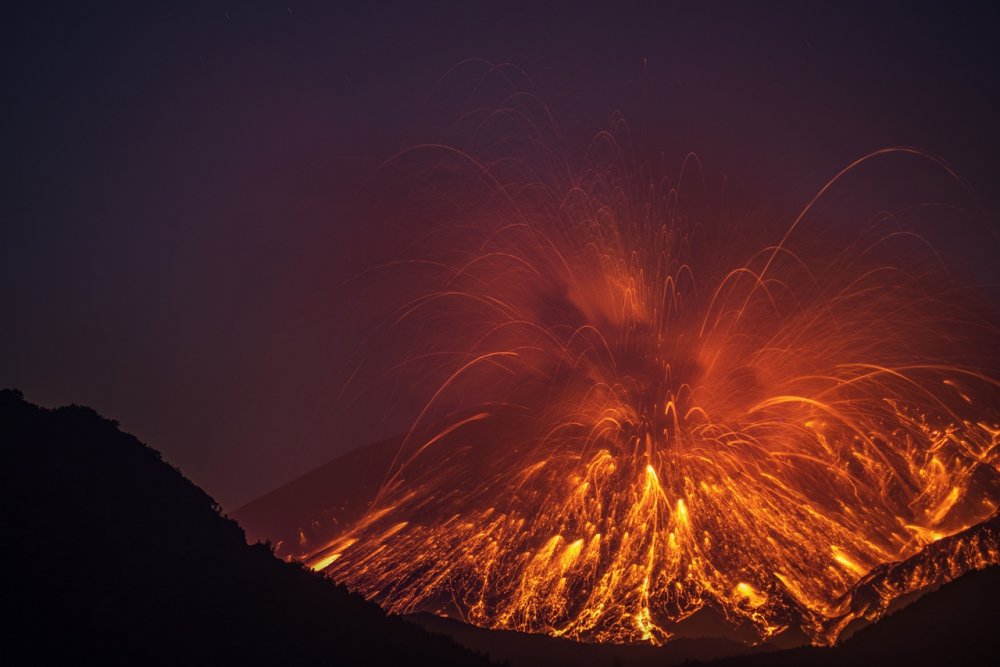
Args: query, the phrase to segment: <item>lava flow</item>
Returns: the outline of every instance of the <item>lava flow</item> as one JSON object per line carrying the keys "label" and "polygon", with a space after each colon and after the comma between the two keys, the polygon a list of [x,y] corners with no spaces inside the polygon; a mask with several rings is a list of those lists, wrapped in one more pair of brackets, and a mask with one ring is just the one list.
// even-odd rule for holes
{"label": "lava flow", "polygon": [[477,625],[604,642],[667,642],[680,622],[706,606],[766,638],[797,626],[815,643],[831,643],[852,618],[880,613],[894,597],[1000,559],[995,530],[964,541],[944,556],[951,568],[909,571],[886,585],[865,588],[878,602],[864,605],[850,593],[869,575],[995,516],[1000,500],[1000,388],[991,349],[998,329],[955,285],[928,246],[893,215],[879,217],[849,238],[807,233],[817,203],[854,170],[890,155],[927,159],[911,149],[890,149],[864,157],[831,180],[797,218],[774,235],[739,225],[713,235],[711,223],[686,211],[679,186],[643,176],[619,160],[594,158],[553,185],[512,177],[505,163],[485,164],[466,155],[483,189],[481,204],[463,208],[450,236],[428,235],[430,245],[400,282],[418,286],[387,319],[384,333],[407,341],[393,377],[425,391],[426,401],[366,512],[329,543],[301,545],[305,562],[394,612],[433,611],[459,616]]}

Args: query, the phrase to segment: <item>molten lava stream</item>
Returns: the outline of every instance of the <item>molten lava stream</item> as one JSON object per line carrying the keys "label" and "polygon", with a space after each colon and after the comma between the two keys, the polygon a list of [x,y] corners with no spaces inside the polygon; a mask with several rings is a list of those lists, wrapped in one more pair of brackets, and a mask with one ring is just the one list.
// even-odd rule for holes
{"label": "molten lava stream", "polygon": [[[605,642],[667,642],[683,620],[708,605],[734,624],[750,624],[763,639],[797,626],[817,643],[831,642],[852,618],[879,615],[893,598],[999,559],[995,531],[942,541],[994,516],[1000,501],[999,391],[989,350],[997,329],[985,316],[977,315],[926,253],[889,251],[914,236],[870,224],[848,245],[805,242],[803,229],[815,199],[783,235],[765,237],[733,265],[705,239],[704,224],[681,213],[676,187],[636,187],[622,175],[628,169],[591,164],[563,186],[493,181],[505,201],[469,211],[470,242],[419,262],[434,272],[387,319],[386,329],[412,341],[398,371],[416,373],[428,397],[366,514],[329,543],[303,546],[305,560],[393,612],[448,611],[478,625]],[[952,549],[937,566],[875,580],[865,577],[940,541]],[[864,584],[871,600],[854,594]]]}

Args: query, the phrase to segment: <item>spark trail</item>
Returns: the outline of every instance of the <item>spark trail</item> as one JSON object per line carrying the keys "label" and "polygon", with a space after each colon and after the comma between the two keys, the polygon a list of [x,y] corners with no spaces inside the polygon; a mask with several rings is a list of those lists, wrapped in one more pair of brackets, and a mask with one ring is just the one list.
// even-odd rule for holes
{"label": "spark trail", "polygon": [[999,559],[995,531],[957,542],[948,568],[915,574],[878,589],[877,603],[861,605],[849,593],[866,575],[995,516],[1000,500],[1000,428],[995,360],[988,353],[997,328],[965,301],[922,241],[883,218],[849,239],[814,243],[805,230],[813,205],[852,170],[905,148],[867,155],[833,179],[782,234],[733,227],[728,245],[685,212],[679,187],[627,167],[617,140],[607,133],[596,140],[612,158],[590,157],[584,167],[550,183],[514,177],[505,165],[439,147],[475,174],[481,205],[465,206],[449,242],[417,259],[423,277],[386,319],[385,331],[408,339],[407,354],[395,370],[423,388],[428,398],[366,514],[330,543],[303,545],[300,557],[393,612],[448,611],[474,624],[602,642],[667,642],[674,626],[708,604],[735,623],[750,623],[763,639],[798,625],[817,643],[830,643],[852,618],[880,612],[893,597]]}

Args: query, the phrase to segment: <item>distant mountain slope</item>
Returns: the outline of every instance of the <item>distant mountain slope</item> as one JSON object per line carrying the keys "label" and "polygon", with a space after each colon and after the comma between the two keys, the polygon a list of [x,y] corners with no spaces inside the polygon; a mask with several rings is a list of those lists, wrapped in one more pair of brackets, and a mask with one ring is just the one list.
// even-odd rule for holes
{"label": "distant mountain slope", "polygon": [[[307,558],[332,540],[364,512],[375,495],[401,445],[402,437],[359,448],[328,463],[237,510],[234,516],[253,538],[261,540],[270,539],[276,544],[276,554],[284,558]],[[768,640],[771,645],[783,649],[807,643],[808,638],[801,628],[817,624],[831,641],[838,636],[845,638],[884,614],[907,604],[922,594],[969,571],[997,561],[1000,544],[1000,512],[992,517],[965,530],[932,543],[906,560],[881,564],[861,578],[836,601],[838,612],[827,618],[816,618],[806,615],[790,618],[788,630]],[[707,638],[752,642],[760,639],[751,629],[734,624],[732,619],[707,606],[698,613],[668,628],[677,638]],[[501,429],[487,419],[472,424],[452,437],[482,442],[508,434],[513,427],[508,420]],[[462,636],[454,636],[460,643],[485,650],[489,643],[480,643],[480,635],[470,635],[473,641],[467,642]],[[434,467],[433,457],[425,457],[424,465]],[[436,608],[414,611],[441,611]],[[418,478],[419,470],[410,473]]]}
{"label": "distant mountain slope", "polygon": [[401,444],[402,436],[358,448],[335,459],[237,509],[232,515],[246,531],[251,541],[273,541],[276,553],[281,557],[298,556],[310,546],[327,541],[360,516],[374,497],[385,477],[389,464]]}
{"label": "distant mountain slope", "polygon": [[87,408],[72,406],[49,411],[25,402],[18,391],[0,390],[0,456],[6,566],[4,570],[4,664],[180,664],[487,665],[487,659],[401,619],[387,616],[377,607],[299,566],[278,561],[265,546],[247,546],[240,526],[221,515],[211,498],[161,459],[159,454]]}
{"label": "distant mountain slope", "polygon": [[[367,510],[399,456],[413,452],[413,444],[428,434],[441,432],[432,425],[417,438],[408,438],[402,435],[360,447],[342,455],[234,511],[231,515],[246,531],[251,540],[271,540],[279,557],[303,559],[316,553],[347,528]],[[471,421],[447,436],[453,450],[464,450],[474,445],[486,449],[501,440],[517,438],[524,425],[524,415],[514,413]],[[416,480],[448,461],[449,448],[442,448],[425,454],[408,466],[407,474]]]}
{"label": "distant mountain slope", "polygon": [[908,606],[859,631],[849,639],[834,648],[801,648],[763,655],[744,656],[719,660],[709,663],[714,667],[788,666],[792,665],[817,666],[936,665],[993,665],[1000,662],[1000,645],[997,641],[998,621],[1000,617],[1000,566],[992,566],[982,570],[970,572],[919,599]]}

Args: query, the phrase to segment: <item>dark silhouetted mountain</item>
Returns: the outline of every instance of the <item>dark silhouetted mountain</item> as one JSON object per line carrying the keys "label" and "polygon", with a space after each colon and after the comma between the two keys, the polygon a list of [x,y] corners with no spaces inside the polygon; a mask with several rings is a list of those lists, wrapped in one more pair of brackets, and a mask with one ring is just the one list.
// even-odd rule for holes
{"label": "dark silhouetted mountain", "polygon": [[405,617],[434,632],[446,635],[463,645],[485,653],[497,660],[507,661],[513,667],[547,667],[551,665],[563,665],[577,667],[604,667],[615,665],[634,667],[664,667],[685,664],[693,660],[706,660],[727,656],[761,653],[775,650],[773,646],[765,645],[751,647],[737,641],[721,638],[677,638],[662,646],[646,644],[604,644],[582,643],[568,639],[510,631],[485,629],[426,613],[421,613]]}
{"label": "dark silhouetted mountain", "polygon": [[832,648],[806,647],[762,655],[741,656],[711,662],[713,667],[842,666],[943,665],[997,665],[1000,648],[997,638],[998,622],[1000,615],[1000,566],[992,566],[982,570],[970,572],[926,595],[906,607],[855,633],[852,637]]}
{"label": "dark silhouetted mountain", "polygon": [[265,545],[248,546],[238,524],[222,516],[213,500],[152,450],[88,408],[73,406],[49,410],[25,402],[18,391],[0,391],[0,431],[5,547],[3,664],[172,664],[486,665],[487,659],[398,617],[388,617],[376,606],[298,565],[279,561]]}

